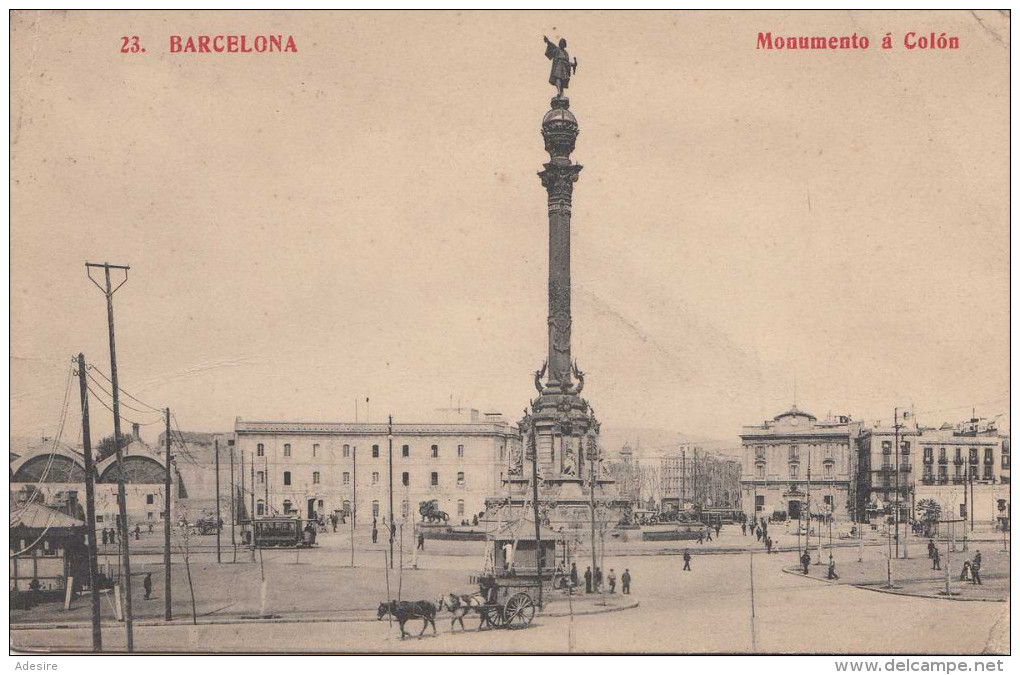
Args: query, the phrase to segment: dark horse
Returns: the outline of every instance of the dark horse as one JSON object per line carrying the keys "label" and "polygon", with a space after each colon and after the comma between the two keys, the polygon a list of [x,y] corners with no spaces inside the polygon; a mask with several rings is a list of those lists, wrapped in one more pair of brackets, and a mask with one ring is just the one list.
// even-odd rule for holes
{"label": "dark horse", "polygon": [[423,625],[418,637],[422,635],[430,623],[433,628],[434,635],[437,635],[435,620],[437,609],[434,603],[426,601],[392,601],[380,603],[377,618],[380,620],[388,614],[394,617],[399,623],[402,640],[407,635],[404,628],[407,621],[413,619],[423,619]]}

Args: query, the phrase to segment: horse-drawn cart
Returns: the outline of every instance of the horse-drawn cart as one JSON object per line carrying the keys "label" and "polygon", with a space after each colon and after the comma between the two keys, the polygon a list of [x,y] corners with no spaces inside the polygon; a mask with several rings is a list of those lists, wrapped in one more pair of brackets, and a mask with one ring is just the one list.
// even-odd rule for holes
{"label": "horse-drawn cart", "polygon": [[486,602],[478,609],[483,624],[491,627],[513,629],[527,627],[532,621],[536,612],[538,590],[542,580],[532,576],[523,577],[484,575],[478,578],[480,595]]}

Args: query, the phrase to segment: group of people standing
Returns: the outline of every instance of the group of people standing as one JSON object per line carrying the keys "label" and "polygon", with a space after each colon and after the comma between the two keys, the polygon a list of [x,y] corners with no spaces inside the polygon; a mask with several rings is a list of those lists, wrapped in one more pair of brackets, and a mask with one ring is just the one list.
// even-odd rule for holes
{"label": "group of people standing", "polygon": [[[980,574],[982,563],[982,554],[978,549],[972,559],[964,561],[959,578],[960,581],[969,581],[973,584],[978,585],[982,585]],[[933,539],[929,539],[928,544],[928,556],[932,561],[932,570],[941,570],[941,557],[938,548]]]}
{"label": "group of people standing", "polygon": [[[605,590],[602,568],[596,566],[593,572],[591,566],[587,566],[583,575],[586,594],[599,593]],[[554,573],[554,586],[559,587],[558,579],[564,578],[569,580],[569,587],[571,591],[579,585],[580,579],[576,564],[572,562],[569,573],[565,572],[562,562],[558,563]],[[628,567],[621,576],[622,588],[622,594],[630,594],[632,578]],[[604,581],[608,584],[608,593],[615,594],[617,581],[615,569],[611,568]]]}

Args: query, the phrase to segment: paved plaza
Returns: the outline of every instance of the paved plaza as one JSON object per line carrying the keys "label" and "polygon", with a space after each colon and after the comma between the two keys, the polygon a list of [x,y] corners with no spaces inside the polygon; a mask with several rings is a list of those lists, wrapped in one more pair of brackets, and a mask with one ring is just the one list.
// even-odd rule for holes
{"label": "paved plaza", "polygon": [[[267,594],[263,607],[260,565],[242,548],[238,563],[215,564],[214,555],[203,551],[192,560],[199,625],[190,626],[191,610],[184,565],[174,561],[174,625],[162,625],[162,577],[154,573],[154,599],[135,598],[137,650],[287,651],[298,641],[303,650],[329,652],[382,650],[400,652],[465,651],[532,652],[577,651],[597,652],[768,653],[1000,653],[1008,649],[1009,603],[952,601],[876,593],[846,584],[829,584],[783,571],[797,563],[795,550],[769,555],[739,549],[740,531],[729,527],[717,543],[733,545],[732,552],[705,552],[691,547],[692,571],[683,573],[680,555],[607,554],[606,568],[631,570],[634,592],[625,599],[638,606],[620,609],[623,596],[611,597],[604,609],[596,597],[568,599],[557,593],[529,629],[514,631],[476,631],[476,622],[468,618],[466,632],[450,630],[449,613],[439,613],[439,636],[399,641],[399,629],[375,618],[375,609],[386,596],[383,544],[356,551],[357,568],[349,568],[350,550],[340,545],[346,538],[330,533],[320,538],[321,547],[310,551],[266,551],[263,556]],[[430,552],[436,542],[428,541],[420,569],[391,572],[390,591],[412,599],[434,599],[445,592],[472,592],[469,577],[482,565],[482,542],[456,542],[457,554]],[[70,612],[51,606],[11,614],[13,623],[46,622],[47,628],[15,629],[11,643],[19,648],[89,649],[88,602],[80,598]],[[123,648],[124,632],[105,603],[104,646],[109,649]],[[885,549],[873,543],[864,547],[864,562],[872,567],[884,565]],[[857,548],[837,548],[834,552],[841,570],[857,560]],[[162,561],[156,556],[139,556],[138,573],[159,570]],[[986,553],[988,575],[995,575],[996,557]],[[752,623],[751,569],[754,573],[754,619]],[[417,633],[421,622],[413,622],[408,629]],[[223,560],[233,559],[229,547]]]}

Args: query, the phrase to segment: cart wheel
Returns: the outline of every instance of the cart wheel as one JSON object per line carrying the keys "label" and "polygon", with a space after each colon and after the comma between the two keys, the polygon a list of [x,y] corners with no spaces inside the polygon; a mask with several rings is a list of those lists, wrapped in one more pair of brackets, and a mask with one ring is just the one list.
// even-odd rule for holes
{"label": "cart wheel", "polygon": [[496,606],[487,606],[482,609],[483,625],[487,628],[499,628],[503,626],[503,614],[500,607]]}
{"label": "cart wheel", "polygon": [[535,613],[535,605],[531,597],[526,593],[520,592],[511,596],[507,601],[504,607],[503,614],[503,621],[505,626],[509,628],[522,628],[530,625]]}

